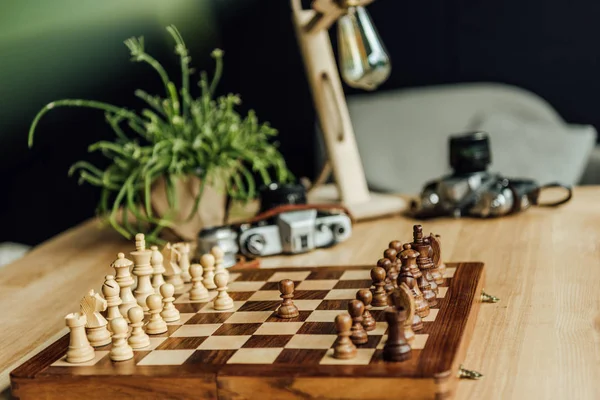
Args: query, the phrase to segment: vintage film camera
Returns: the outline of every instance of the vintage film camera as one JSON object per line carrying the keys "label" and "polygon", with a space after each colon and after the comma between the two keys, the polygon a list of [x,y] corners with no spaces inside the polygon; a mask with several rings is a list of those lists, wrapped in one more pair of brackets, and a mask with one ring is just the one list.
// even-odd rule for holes
{"label": "vintage film camera", "polygon": [[199,236],[198,251],[207,253],[213,245],[220,245],[225,253],[224,265],[229,266],[235,264],[237,253],[249,258],[263,257],[280,254],[299,254],[319,248],[329,247],[346,240],[352,235],[352,221],[348,211],[342,207],[334,205],[306,205],[306,194],[302,185],[272,185],[261,191],[261,208],[257,216],[244,223],[210,228],[202,231]]}
{"label": "vintage film camera", "polygon": [[[444,216],[452,216],[457,217],[466,216],[486,218],[497,217],[523,211],[533,205],[544,206],[556,206],[568,202],[572,195],[572,188],[556,183],[539,186],[535,181],[528,179],[509,179],[495,173],[488,172],[487,168],[491,162],[490,142],[486,132],[473,132],[462,135],[451,136],[449,140],[450,164],[454,172],[450,175],[427,183],[424,188],[418,200],[412,202],[410,213],[414,217],[423,219]],[[540,191],[549,188],[562,188],[565,193],[560,199],[545,203],[540,203]]]}

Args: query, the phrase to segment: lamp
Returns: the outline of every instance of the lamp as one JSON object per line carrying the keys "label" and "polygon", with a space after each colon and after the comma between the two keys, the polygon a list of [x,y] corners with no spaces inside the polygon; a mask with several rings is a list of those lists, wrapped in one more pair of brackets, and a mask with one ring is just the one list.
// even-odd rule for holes
{"label": "lamp", "polygon": [[[316,203],[340,202],[349,209],[356,219],[366,219],[400,212],[406,208],[406,202],[401,198],[391,195],[372,193],[368,188],[340,78],[328,33],[328,29],[338,21],[339,61],[342,78],[351,87],[373,90],[388,78],[391,70],[389,58],[365,7],[374,0],[313,0],[312,9],[302,9],[301,0],[291,0],[295,29],[305,66],[327,153],[328,160],[322,172],[313,184],[308,194],[309,202]],[[332,171],[336,185],[324,185]]]}
{"label": "lamp", "polygon": [[361,6],[349,6],[346,14],[338,19],[338,34],[339,64],[342,77],[349,86],[356,88],[368,90],[374,90],[389,77],[391,70],[390,60],[366,9]]}

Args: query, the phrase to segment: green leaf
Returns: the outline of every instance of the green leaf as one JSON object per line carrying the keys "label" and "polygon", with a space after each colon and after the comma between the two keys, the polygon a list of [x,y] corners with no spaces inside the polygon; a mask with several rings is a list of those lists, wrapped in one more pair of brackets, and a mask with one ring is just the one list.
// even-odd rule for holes
{"label": "green leaf", "polygon": [[[242,116],[235,108],[241,104],[241,96],[234,94],[214,96],[223,72],[223,52],[217,48],[211,55],[215,60],[215,71],[210,80],[206,72],[200,73],[199,85],[200,95],[193,98],[189,88],[190,66],[189,52],[179,31],[173,25],[166,28],[175,43],[174,51],[179,57],[181,69],[181,87],[177,88],[159,62],[146,52],[143,36],[125,40],[133,61],[149,64],[158,74],[165,89],[164,95],[154,96],[139,88],[134,94],[149,106],[136,112],[113,105],[92,100],[64,99],[49,103],[37,113],[29,130],[28,145],[32,146],[34,133],[42,117],[49,111],[58,107],[85,107],[104,111],[106,122],[113,132],[114,139],[95,142],[88,147],[90,152],[98,151],[110,161],[104,170],[84,160],[73,164],[69,171],[70,175],[78,173],[80,182],[102,187],[98,209],[112,227],[124,236],[130,238],[135,231],[127,219],[132,214],[140,224],[136,229],[153,230],[147,236],[148,241],[160,242],[159,234],[162,228],[173,225],[171,216],[178,206],[175,190],[175,180],[192,174],[201,178],[201,193],[195,199],[190,218],[197,212],[205,185],[209,185],[230,194],[235,199],[246,201],[257,196],[257,182],[268,184],[274,179],[281,182],[293,179],[275,142],[270,142],[279,133],[267,123],[261,122],[253,110]],[[151,187],[156,179],[165,179],[167,198],[170,210],[161,217],[153,215],[151,204]],[[125,219],[117,221],[118,210]]]}

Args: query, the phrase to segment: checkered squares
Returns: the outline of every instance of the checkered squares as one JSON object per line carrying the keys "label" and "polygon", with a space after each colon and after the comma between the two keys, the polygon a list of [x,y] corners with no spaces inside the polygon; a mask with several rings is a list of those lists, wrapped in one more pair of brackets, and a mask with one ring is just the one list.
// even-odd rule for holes
{"label": "checkered squares", "polygon": [[[387,339],[387,324],[384,318],[383,307],[371,307],[371,313],[377,322],[374,330],[368,332],[368,343],[358,346],[356,358],[341,360],[333,358],[333,350],[337,337],[334,320],[341,313],[347,313],[348,302],[356,298],[356,290],[371,287],[370,268],[345,270],[334,268],[323,268],[306,271],[287,271],[253,270],[230,273],[228,292],[234,301],[233,309],[222,311],[214,310],[212,300],[216,295],[216,291],[211,291],[209,299],[201,302],[191,302],[187,294],[180,295],[174,303],[180,314],[180,320],[170,323],[168,333],[150,338],[151,346],[135,351],[135,364],[142,366],[197,364],[283,364],[322,365],[368,365],[375,358],[379,357]],[[300,315],[296,318],[282,320],[275,312],[282,302],[278,288],[278,282],[283,279],[291,279],[295,282],[294,303],[298,308]],[[421,351],[426,345],[429,335],[427,331],[439,313],[439,307],[434,307],[423,321],[424,329],[416,334],[411,348]],[[62,358],[55,362],[53,366],[92,366],[109,362],[108,355],[111,344],[97,350],[94,360],[80,364],[69,364]],[[445,299],[449,287],[444,284],[439,287],[438,299]],[[453,276],[455,268],[447,268],[447,276]]]}
{"label": "checkered squares", "polygon": [[[411,344],[411,348],[414,350],[420,350],[424,349],[426,343],[429,336],[428,334],[416,334],[412,343]],[[379,343],[376,348],[379,349],[383,349],[387,340],[387,335],[384,335]]]}
{"label": "checkered squares", "polygon": [[309,280],[301,282],[297,287],[297,290],[328,290],[333,289],[338,282],[338,280]]}
{"label": "checkered squares", "polygon": [[325,355],[320,362],[320,364],[327,365],[367,365],[370,363],[374,353],[375,353],[375,349],[357,349],[357,354],[355,358],[345,360],[341,359],[337,359],[333,357],[333,349],[329,349]]}
{"label": "checkered squares", "polygon": [[109,351],[99,350],[95,350],[95,357],[91,360],[86,362],[74,364],[66,362],[66,354],[58,360],[51,365],[53,366],[61,367],[78,366],[92,366],[99,362],[102,359],[109,354]]}
{"label": "checkered squares", "polygon": [[356,295],[357,289],[333,289],[335,290],[330,290],[325,298],[327,300],[352,300],[356,298]]}
{"label": "checkered squares", "polygon": [[234,353],[232,357],[226,362],[229,364],[272,364],[277,358],[280,354],[283,349],[279,348],[243,348]]}
{"label": "checkered squares", "polygon": [[311,322],[329,322],[334,321],[335,317],[340,314],[340,310],[316,310],[308,317],[306,321]]}
{"label": "checkered squares", "polygon": [[340,278],[340,280],[366,280],[364,279],[370,280],[371,278],[369,269],[363,269],[359,270],[354,270],[344,271]]}
{"label": "checkered squares", "polygon": [[247,292],[245,291],[254,292],[260,290],[265,283],[260,281],[256,282],[245,282],[239,281],[241,282],[232,282],[228,284],[228,292]]}
{"label": "checkered squares", "polygon": [[286,348],[313,349],[329,349],[334,343],[337,338],[337,335],[303,335],[299,334],[292,337],[290,341],[286,344]]}
{"label": "checkered squares", "polygon": [[449,279],[453,278],[456,271],[456,268],[446,268],[444,275],[444,277]]}
{"label": "checkered squares", "polygon": [[193,354],[194,350],[181,350],[177,349],[175,350],[157,350],[152,352],[142,359],[137,365],[180,365],[186,360]]}
{"label": "checkered squares", "polygon": [[302,281],[308,277],[311,271],[290,271],[288,272],[276,272],[271,275],[267,280],[269,282],[278,282],[285,279],[290,279],[293,281]]}
{"label": "checkered squares", "polygon": [[283,324],[279,322],[264,322],[261,326],[255,333],[257,335],[294,335],[301,328],[304,323],[303,322],[287,323]]}
{"label": "checkered squares", "polygon": [[272,315],[272,311],[261,311],[253,312],[249,311],[245,312],[246,311],[239,311],[241,312],[234,313],[231,317],[226,320],[227,323],[260,323],[264,322]]}
{"label": "checkered squares", "polygon": [[217,293],[216,291],[211,291],[207,294],[209,295],[207,299],[201,301],[191,302],[189,298],[189,293],[187,293],[187,292],[183,294],[174,301],[174,304],[189,303],[206,303],[211,301],[216,297]]}
{"label": "checkered squares", "polygon": [[195,337],[210,336],[218,329],[223,325],[221,324],[203,324],[201,325],[186,325],[182,326],[176,331],[170,337]]}
{"label": "checkered squares", "polygon": [[203,307],[198,311],[201,313],[209,313],[234,312],[238,310],[245,302],[243,301],[234,301],[234,307],[231,309],[222,311],[220,310],[215,310],[214,307],[213,302],[206,303],[204,307]]}
{"label": "checkered squares", "polygon": [[195,313],[180,313],[180,319],[176,321],[167,323],[167,325],[182,325],[189,321],[191,318],[195,316]]}
{"label": "checkered squares", "polygon": [[430,311],[429,315],[423,318],[423,322],[433,322],[437,316],[439,309],[437,309],[433,308],[435,309],[430,309]]}
{"label": "checkered squares", "polygon": [[199,349],[218,350],[222,349],[226,349],[236,350],[241,348],[244,344],[250,337],[250,335],[241,335],[239,336],[212,336],[207,338],[198,348]]}

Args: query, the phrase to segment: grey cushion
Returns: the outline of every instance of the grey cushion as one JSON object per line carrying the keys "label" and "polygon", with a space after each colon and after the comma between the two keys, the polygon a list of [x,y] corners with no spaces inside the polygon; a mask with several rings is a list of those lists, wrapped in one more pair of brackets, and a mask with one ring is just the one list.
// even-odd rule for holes
{"label": "grey cushion", "polygon": [[22,244],[8,242],[0,243],[0,267],[8,264],[20,258],[26,254],[30,249],[30,247]]}
{"label": "grey cushion", "polygon": [[567,125],[551,106],[541,98],[527,91],[507,85],[480,83],[442,86],[357,95],[348,98],[348,104],[355,131],[358,146],[369,185],[376,190],[409,193],[418,193],[425,182],[450,172],[448,161],[448,135],[478,129],[487,131],[491,138],[493,164],[490,169],[508,176],[537,179],[541,184],[556,180],[566,184],[576,184],[581,178],[589,156],[595,144],[596,132],[592,126]]}
{"label": "grey cushion", "polygon": [[581,179],[580,184],[585,185],[596,185],[600,184],[600,146],[596,145],[592,152],[590,156],[584,173]]}

